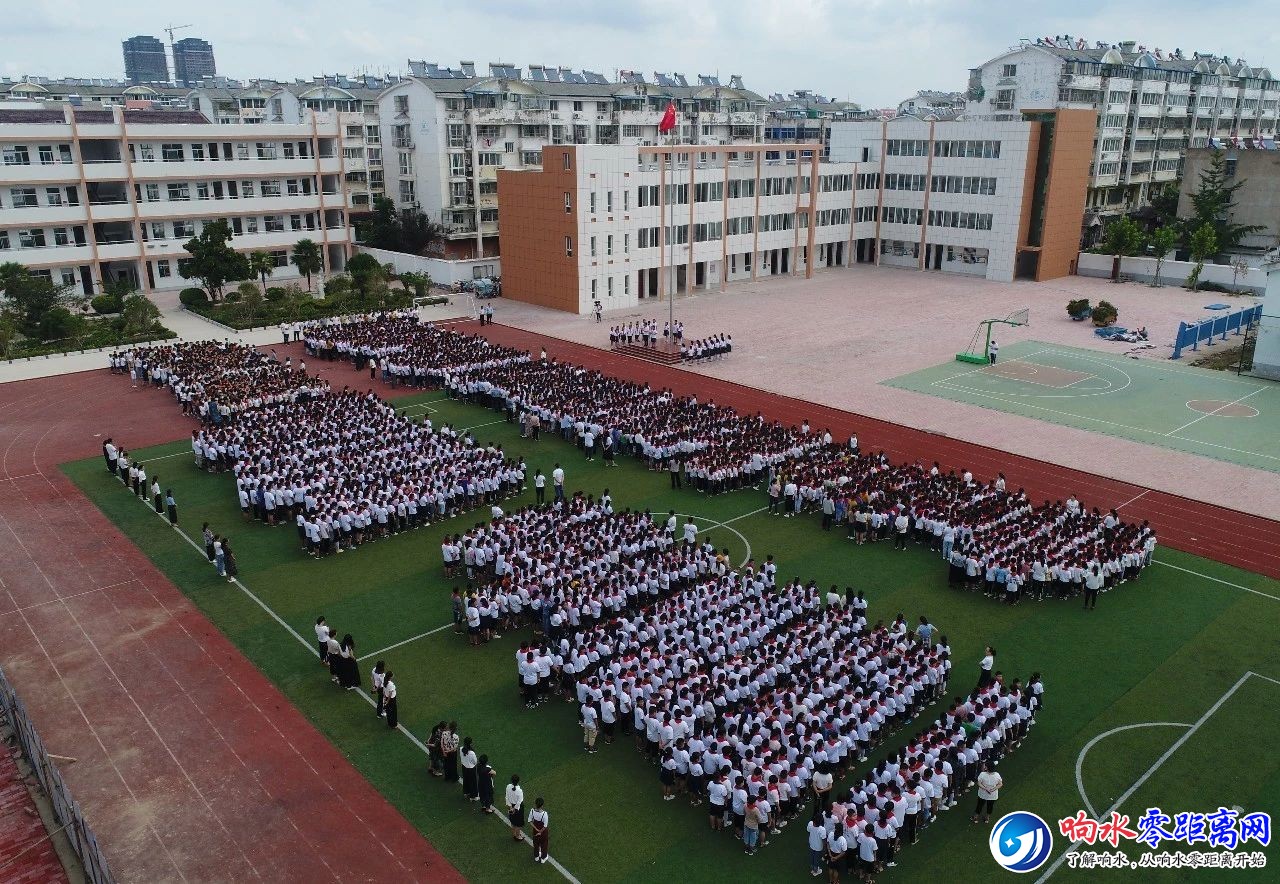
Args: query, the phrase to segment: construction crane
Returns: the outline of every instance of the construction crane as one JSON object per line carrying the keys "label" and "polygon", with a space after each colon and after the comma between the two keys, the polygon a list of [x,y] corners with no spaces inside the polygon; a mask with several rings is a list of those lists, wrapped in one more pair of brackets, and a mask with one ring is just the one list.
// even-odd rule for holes
{"label": "construction crane", "polygon": [[174,34],[174,31],[194,27],[193,24],[171,25],[162,29],[168,34],[169,40],[170,55],[172,59],[172,69],[173,71],[172,80],[175,85],[177,84],[176,60]]}

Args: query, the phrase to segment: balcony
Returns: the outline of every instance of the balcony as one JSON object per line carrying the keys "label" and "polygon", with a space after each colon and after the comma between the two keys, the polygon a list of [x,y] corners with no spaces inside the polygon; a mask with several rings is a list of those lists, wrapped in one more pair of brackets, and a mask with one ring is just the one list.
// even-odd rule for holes
{"label": "balcony", "polygon": [[664,113],[654,110],[621,110],[614,113],[614,120],[618,125],[658,126]]}
{"label": "balcony", "polygon": [[6,182],[17,184],[31,182],[53,182],[72,181],[78,179],[78,171],[73,163],[42,163],[34,162],[29,164],[5,164],[1,173]]}
{"label": "balcony", "polygon": [[73,243],[68,245],[49,245],[42,247],[13,249],[3,253],[7,260],[17,260],[25,266],[30,267],[61,266],[86,263],[92,260],[93,256],[92,248],[87,245],[78,245]]}
{"label": "balcony", "polygon": [[397,148],[410,150],[414,148],[414,143],[411,137],[398,137],[392,139],[393,146]]}
{"label": "balcony", "polygon": [[0,208],[0,222],[6,227],[33,226],[83,223],[88,219],[84,205],[67,205],[23,207],[7,204]]}
{"label": "balcony", "polygon": [[136,259],[139,254],[139,246],[133,239],[113,238],[104,239],[100,238],[97,241],[97,251],[100,260],[129,259]]}

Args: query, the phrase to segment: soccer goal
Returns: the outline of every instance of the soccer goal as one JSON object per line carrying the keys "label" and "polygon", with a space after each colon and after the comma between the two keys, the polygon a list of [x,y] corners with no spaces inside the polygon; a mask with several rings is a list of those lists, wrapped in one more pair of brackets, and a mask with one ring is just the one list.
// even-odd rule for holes
{"label": "soccer goal", "polygon": [[966,350],[956,355],[956,361],[977,364],[987,364],[990,360],[990,347],[992,335],[992,327],[997,324],[1004,324],[1016,327],[1029,325],[1029,308],[1022,308],[1001,319],[989,319],[980,321]]}

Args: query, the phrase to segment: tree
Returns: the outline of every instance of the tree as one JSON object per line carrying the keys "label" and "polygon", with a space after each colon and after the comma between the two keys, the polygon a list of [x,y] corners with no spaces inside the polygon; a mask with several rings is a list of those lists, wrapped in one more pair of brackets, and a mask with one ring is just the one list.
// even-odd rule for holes
{"label": "tree", "polygon": [[252,316],[260,306],[263,300],[263,292],[258,286],[248,281],[244,281],[237,288],[237,292],[246,314]]}
{"label": "tree", "polygon": [[227,282],[247,279],[251,274],[248,261],[228,245],[231,238],[230,229],[224,220],[206,223],[200,234],[187,242],[184,247],[192,259],[189,263],[189,275],[201,281],[211,300],[218,301]]}
{"label": "tree", "polygon": [[[56,308],[65,308],[65,304],[71,301],[72,286],[56,285],[49,279],[31,274],[24,265],[14,262],[0,263],[0,289],[15,315],[18,330],[29,336],[38,335],[47,315]],[[60,319],[53,324],[61,323]]]}
{"label": "tree", "polygon": [[1192,258],[1196,263],[1187,280],[1187,284],[1193,291],[1198,290],[1199,278],[1206,260],[1213,255],[1218,254],[1219,248],[1214,228],[1211,223],[1204,223],[1192,233],[1190,239],[1190,250]]}
{"label": "tree", "polygon": [[305,275],[307,282],[307,290],[311,291],[311,278],[313,273],[317,273],[323,270],[323,261],[319,245],[310,239],[301,239],[295,245],[291,260],[299,273]]}
{"label": "tree", "polygon": [[1207,224],[1211,227],[1214,235],[1215,251],[1205,256],[1206,260],[1221,252],[1231,250],[1238,246],[1244,237],[1264,229],[1258,225],[1243,225],[1232,223],[1231,218],[1235,205],[1235,194],[1245,183],[1245,178],[1229,182],[1224,152],[1215,149],[1210,156],[1208,167],[1200,172],[1197,191],[1190,198],[1194,213],[1193,217],[1186,220],[1184,227],[1188,248],[1192,249],[1191,238]]}
{"label": "tree", "polygon": [[1114,256],[1112,275],[1112,281],[1119,282],[1121,258],[1136,254],[1142,245],[1143,232],[1137,223],[1127,216],[1114,219],[1105,227],[1102,247],[1105,252]]}
{"label": "tree", "polygon": [[366,253],[360,253],[353,256],[347,263],[346,269],[361,297],[368,297],[374,282],[382,279],[384,275],[384,270],[375,257]]}
{"label": "tree", "polygon": [[1167,225],[1159,228],[1151,234],[1148,243],[1156,260],[1154,277],[1151,285],[1155,287],[1159,286],[1162,262],[1170,251],[1174,248],[1179,238],[1178,232],[1174,227]]}
{"label": "tree", "polygon": [[143,294],[131,294],[123,299],[120,311],[122,322],[121,331],[126,340],[141,336],[149,332],[159,319],[161,314],[159,308]]}
{"label": "tree", "polygon": [[248,255],[248,265],[252,274],[260,279],[263,291],[265,290],[267,277],[271,275],[275,268],[275,259],[268,253],[261,250],[255,250]]}
{"label": "tree", "polygon": [[1180,186],[1177,181],[1168,183],[1152,192],[1149,200],[1152,220],[1157,227],[1171,226],[1177,223],[1177,209],[1179,200]]}
{"label": "tree", "polygon": [[1243,273],[1247,273],[1251,268],[1247,261],[1238,257],[1231,262],[1231,266],[1233,271],[1232,284],[1232,290],[1237,292],[1236,288],[1239,276]]}
{"label": "tree", "polygon": [[412,288],[416,297],[425,297],[433,283],[428,273],[423,272],[421,273],[415,272],[407,272],[400,274],[400,281],[407,286]]}
{"label": "tree", "polygon": [[385,198],[374,198],[372,211],[368,218],[356,224],[358,240],[369,247],[423,255],[429,245],[445,236],[447,229],[442,225],[433,221],[419,209],[413,208],[397,212],[393,202]]}

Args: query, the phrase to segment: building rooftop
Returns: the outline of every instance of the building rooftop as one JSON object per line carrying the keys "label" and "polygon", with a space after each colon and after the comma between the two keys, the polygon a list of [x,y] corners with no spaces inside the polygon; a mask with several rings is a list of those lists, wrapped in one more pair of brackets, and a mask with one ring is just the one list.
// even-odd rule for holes
{"label": "building rooftop", "polygon": [[1070,35],[1042,37],[1024,44],[1042,49],[1067,60],[1173,71],[1202,73],[1267,80],[1275,79],[1269,68],[1251,66],[1243,59],[1202,52],[1185,53],[1180,47],[1168,52],[1159,47],[1151,47],[1128,40],[1115,43],[1092,41]]}
{"label": "building rooftop", "polygon": [[[203,114],[185,109],[127,108],[122,111],[128,123],[184,124],[206,124],[210,122]],[[60,107],[43,109],[0,109],[0,124],[26,124],[65,123],[64,111]],[[114,123],[114,111],[72,107],[76,122],[91,124],[96,123]]]}
{"label": "building rooftop", "polygon": [[720,90],[749,100],[764,101],[761,96],[745,88],[739,75],[729,75],[727,84],[722,84],[718,75],[698,74],[691,84],[685,74],[655,72],[650,77],[639,71],[619,70],[617,80],[611,80],[601,74],[586,70],[576,71],[568,67],[531,64],[527,72],[520,66],[499,62],[490,62],[488,75],[478,74],[475,63],[463,61],[458,68],[442,67],[436,63],[409,60],[410,76],[426,82],[434,92],[475,92],[494,91],[502,82],[519,82],[537,94],[591,97],[613,97],[631,94],[676,98],[704,97]]}

